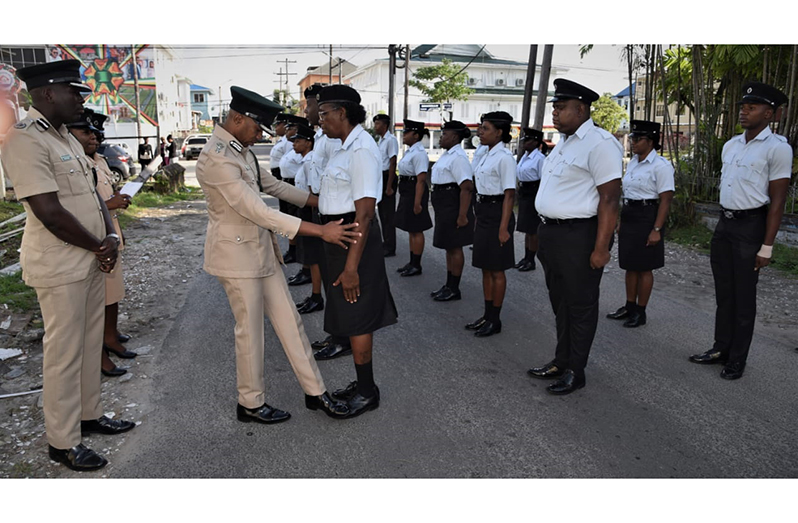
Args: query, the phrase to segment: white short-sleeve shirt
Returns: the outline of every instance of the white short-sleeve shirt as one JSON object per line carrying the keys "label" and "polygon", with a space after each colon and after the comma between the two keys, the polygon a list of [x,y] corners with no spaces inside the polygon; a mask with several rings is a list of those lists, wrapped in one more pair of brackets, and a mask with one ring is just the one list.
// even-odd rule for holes
{"label": "white short-sleeve shirt", "polygon": [[480,157],[479,162],[474,168],[474,175],[477,193],[481,195],[503,195],[505,190],[516,188],[516,163],[511,152],[506,147],[504,143],[500,142],[492,147],[485,154]]}
{"label": "white short-sleeve shirt", "polygon": [[723,148],[722,157],[723,164],[720,185],[720,203],[723,208],[733,210],[755,209],[770,203],[769,181],[791,177],[793,153],[785,137],[772,133],[768,126],[753,139],[746,143],[744,133],[733,138],[726,142]]}
{"label": "white short-sleeve shirt", "polygon": [[292,143],[284,136],[282,136],[273,147],[270,154],[270,169],[278,168],[281,160],[284,155],[289,149],[289,147],[292,147]]}
{"label": "white short-sleeve shirt", "polygon": [[341,145],[340,139],[332,139],[325,135],[320,127],[316,132],[314,138],[314,144],[312,164],[310,168],[309,183],[311,190],[314,194],[320,194],[321,175],[330,157]]}
{"label": "white short-sleeve shirt", "polygon": [[382,174],[380,153],[377,144],[361,125],[357,125],[351,132],[341,147],[332,154],[321,176],[321,186],[319,198],[319,212],[323,215],[337,215],[355,212],[355,201],[367,197],[375,199],[377,204],[381,199],[382,191]]}
{"label": "white short-sleeve shirt", "polygon": [[302,161],[302,156],[292,149],[284,154],[281,159],[279,165],[281,178],[286,179],[294,179]]}
{"label": "white short-sleeve shirt", "polygon": [[638,155],[634,155],[627,166],[626,173],[622,180],[623,198],[635,200],[655,199],[663,192],[675,190],[674,177],[674,168],[668,160],[657,154],[656,150],[652,150],[643,160],[639,159]]}
{"label": "white short-sleeve shirt", "polygon": [[378,144],[382,160],[382,170],[385,171],[390,169],[390,159],[397,156],[399,148],[398,141],[395,136],[388,131],[379,139]]}
{"label": "white short-sleeve shirt", "polygon": [[429,159],[426,150],[420,140],[409,148],[398,163],[397,169],[400,176],[416,176],[423,172],[428,172],[429,168]]}
{"label": "white short-sleeve shirt", "polygon": [[488,152],[489,150],[488,146],[480,144],[476,149],[473,155],[471,163],[473,168],[477,166],[482,156]]}
{"label": "white short-sleeve shirt", "polygon": [[538,149],[536,149],[531,152],[525,152],[517,167],[517,176],[519,181],[524,182],[532,182],[540,180],[540,171],[542,164],[545,159],[545,155]]}
{"label": "white short-sleeve shirt", "polygon": [[458,144],[446,151],[432,167],[431,183],[437,185],[456,183],[458,185],[462,184],[464,180],[471,180],[473,176],[471,165],[465,152],[459,144]]}
{"label": "white short-sleeve shirt", "polygon": [[295,186],[304,190],[310,190],[310,175],[312,167],[313,152],[311,151],[302,157],[300,167],[296,173],[295,182]]}
{"label": "white short-sleeve shirt", "polygon": [[541,182],[535,203],[538,213],[544,217],[556,219],[590,218],[597,215],[600,198],[596,187],[622,177],[623,148],[619,141],[607,131],[595,126],[592,119],[587,119],[573,135],[566,137],[561,134],[561,139],[544,161],[541,170]]}

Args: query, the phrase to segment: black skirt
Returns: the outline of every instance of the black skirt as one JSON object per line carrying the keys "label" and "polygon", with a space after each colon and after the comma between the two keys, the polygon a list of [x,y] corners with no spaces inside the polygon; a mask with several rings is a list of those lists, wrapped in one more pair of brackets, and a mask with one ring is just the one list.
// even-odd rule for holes
{"label": "black skirt", "polygon": [[433,246],[442,249],[450,249],[473,244],[474,236],[474,213],[470,203],[467,212],[468,223],[463,227],[456,227],[460,209],[460,187],[453,183],[451,188],[434,188],[431,198],[435,217],[435,226],[433,238]]}
{"label": "black skirt", "polygon": [[[321,238],[306,236],[298,236],[297,241],[296,256],[299,263],[303,265],[312,265],[319,264],[323,254],[323,241]],[[304,207],[299,209],[299,218],[307,222],[314,222],[319,223],[314,220],[314,214],[317,214],[317,209],[314,207]]]}
{"label": "black skirt", "polygon": [[[294,216],[300,217],[299,216],[300,207],[286,201],[279,200],[279,208],[280,212]],[[295,180],[292,178],[283,178],[282,181],[291,185],[295,185]]]}
{"label": "black skirt", "polygon": [[622,269],[630,271],[650,271],[664,266],[664,246],[665,230],[661,231],[661,241],[655,245],[647,247],[646,243],[649,235],[653,229],[658,211],[658,205],[648,205],[646,206],[623,206],[621,213],[621,224],[619,234],[619,265]]}
{"label": "black skirt", "polygon": [[428,208],[429,198],[429,190],[425,183],[421,204],[421,213],[416,215],[414,211],[415,194],[417,181],[415,177],[401,179],[398,184],[399,200],[395,217],[395,224],[396,228],[409,232],[422,232],[432,228],[432,223]]}
{"label": "black skirt", "polygon": [[[326,267],[325,290],[327,298],[324,321],[324,330],[331,335],[345,337],[369,334],[381,328],[397,323],[398,313],[390,289],[385,267],[379,222],[376,218],[371,223],[367,241],[358,268],[359,283],[361,295],[355,303],[346,302],[341,285],[332,286],[345,267],[348,251],[336,245],[323,242]],[[353,212],[343,223],[352,223],[354,219]]]}
{"label": "black skirt", "polygon": [[517,230],[527,234],[536,235],[540,222],[540,218],[535,206],[535,200],[539,187],[540,181],[534,182],[522,182],[519,187],[518,192],[518,213]]}
{"label": "black skirt", "polygon": [[502,247],[499,242],[499,228],[501,223],[503,202],[499,201],[494,203],[477,203],[475,207],[476,225],[474,233],[474,245],[472,261],[472,266],[489,271],[503,271],[515,266],[513,234],[515,227],[515,215],[511,212],[508,228],[510,238]]}

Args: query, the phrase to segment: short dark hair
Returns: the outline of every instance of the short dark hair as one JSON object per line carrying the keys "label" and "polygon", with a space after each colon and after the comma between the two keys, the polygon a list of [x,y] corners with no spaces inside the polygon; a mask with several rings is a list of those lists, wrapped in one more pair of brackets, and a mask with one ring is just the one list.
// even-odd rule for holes
{"label": "short dark hair", "polygon": [[345,101],[335,103],[336,106],[344,108],[348,122],[353,126],[364,123],[366,119],[366,109],[361,105],[353,102]]}

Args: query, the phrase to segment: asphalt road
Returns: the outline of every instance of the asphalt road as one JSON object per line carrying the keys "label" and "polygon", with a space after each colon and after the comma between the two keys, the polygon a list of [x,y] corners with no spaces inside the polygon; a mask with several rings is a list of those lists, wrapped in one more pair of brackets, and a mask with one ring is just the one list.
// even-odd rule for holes
{"label": "asphalt road", "polygon": [[[427,295],[446,280],[444,252],[433,248],[429,230],[421,277],[402,279],[393,271],[408,260],[407,235],[398,231],[398,256],[385,261],[400,317],[398,324],[375,333],[374,373],[382,395],[381,408],[351,420],[338,421],[304,408],[303,393],[270,326],[266,331],[267,402],[292,412],[292,420],[273,426],[239,423],[235,416],[234,321],[224,291],[215,278],[204,274],[196,278],[187,300],[157,358],[158,370],[152,377],[154,411],[131,435],[126,449],[115,455],[113,475],[117,477],[418,478],[729,477],[798,477],[798,452],[795,445],[798,382],[793,378],[797,355],[778,333],[758,326],[744,378],[732,383],[719,378],[720,367],[691,365],[686,357],[711,347],[714,310],[655,285],[647,326],[630,330],[602,317],[620,304],[624,295],[622,270],[611,268],[602,279],[601,318],[587,371],[587,388],[561,398],[545,393],[546,382],[527,377],[525,369],[551,360],[555,342],[554,318],[549,305],[542,270],[526,273],[508,271],[508,293],[502,311],[503,333],[487,339],[477,339],[462,326],[482,314],[481,276],[470,264],[470,250],[462,285],[463,301],[437,304]],[[355,377],[351,356],[318,364],[330,390],[344,386]],[[322,338],[323,312],[303,316],[310,340]],[[297,302],[310,293],[309,286],[291,288]],[[515,234],[516,259],[522,255],[523,235]],[[288,276],[300,268],[294,263],[285,269]]]}

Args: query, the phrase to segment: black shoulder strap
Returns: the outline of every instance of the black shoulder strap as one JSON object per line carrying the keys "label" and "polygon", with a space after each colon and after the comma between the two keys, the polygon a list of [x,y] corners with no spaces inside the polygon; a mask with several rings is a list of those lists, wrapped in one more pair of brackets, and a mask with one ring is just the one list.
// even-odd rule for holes
{"label": "black shoulder strap", "polygon": [[260,191],[261,191],[262,193],[263,189],[261,181],[261,175],[260,170],[259,163],[255,154],[250,148],[248,151],[252,156],[255,162],[257,176],[256,177],[256,181]]}

